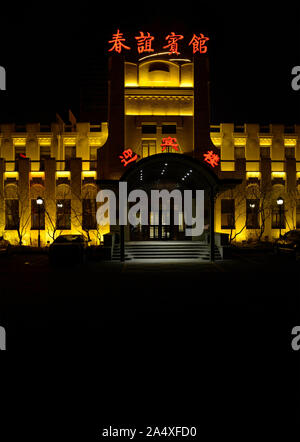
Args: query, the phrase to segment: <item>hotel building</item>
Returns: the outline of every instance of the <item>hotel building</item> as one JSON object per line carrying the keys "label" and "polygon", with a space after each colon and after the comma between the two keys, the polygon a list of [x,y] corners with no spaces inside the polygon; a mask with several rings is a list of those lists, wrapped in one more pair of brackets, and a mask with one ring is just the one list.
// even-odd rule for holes
{"label": "hotel building", "polygon": [[[85,233],[94,244],[102,243],[105,233],[118,231],[118,226],[96,226],[96,195],[99,189],[110,188],[117,190],[118,181],[127,181],[129,189],[205,189],[205,232],[201,238],[186,238],[183,213],[179,225],[166,223],[163,207],[156,213],[149,212],[149,226],[125,227],[120,235],[126,241],[167,240],[171,241],[215,239],[222,233],[227,234],[229,240],[240,242],[258,239],[272,241],[286,231],[300,227],[300,124],[294,126],[249,124],[238,126],[233,123],[210,124],[209,67],[207,54],[200,54],[191,58],[183,58],[167,53],[145,55],[136,61],[129,61],[119,54],[109,58],[107,120],[96,125],[85,122],[66,124],[60,118],[48,128],[34,123],[21,127],[14,124],[1,124],[0,139],[0,235],[14,243],[37,245],[39,231],[42,246],[51,243],[59,233]],[[215,155],[216,163],[211,164],[206,161],[210,152]],[[277,203],[279,196],[284,200],[281,208]],[[44,201],[39,208],[37,202],[38,196]]]}

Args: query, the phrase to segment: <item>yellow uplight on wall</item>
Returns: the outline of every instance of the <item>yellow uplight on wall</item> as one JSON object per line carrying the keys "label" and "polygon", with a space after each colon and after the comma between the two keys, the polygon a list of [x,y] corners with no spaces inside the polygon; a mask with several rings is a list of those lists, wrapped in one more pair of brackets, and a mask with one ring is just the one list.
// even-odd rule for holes
{"label": "yellow uplight on wall", "polygon": [[250,171],[248,172],[247,173],[247,178],[260,178],[261,174],[261,172],[257,171]]}
{"label": "yellow uplight on wall", "polygon": [[138,87],[138,83],[136,82],[130,82],[125,79],[125,87]]}
{"label": "yellow uplight on wall", "polygon": [[82,171],[82,178],[89,177],[95,178],[95,180],[97,176],[97,172],[95,171]]}
{"label": "yellow uplight on wall", "polygon": [[4,173],[4,179],[11,178],[13,178],[18,179],[19,177],[19,172],[15,171],[7,171],[5,172]]}
{"label": "yellow uplight on wall", "polygon": [[260,138],[259,141],[260,146],[271,146],[272,144],[272,139],[271,137],[269,138]]}
{"label": "yellow uplight on wall", "polygon": [[56,171],[56,178],[70,178],[71,174],[70,171]]}
{"label": "yellow uplight on wall", "polygon": [[286,174],[286,172],[279,171],[275,171],[273,172],[272,173],[272,178],[285,178]]}
{"label": "yellow uplight on wall", "polygon": [[30,174],[30,178],[43,178],[44,180],[45,176],[45,172],[43,171],[31,171]]}
{"label": "yellow uplight on wall", "polygon": [[297,140],[295,139],[285,139],[284,142],[285,147],[295,147],[297,143]]}

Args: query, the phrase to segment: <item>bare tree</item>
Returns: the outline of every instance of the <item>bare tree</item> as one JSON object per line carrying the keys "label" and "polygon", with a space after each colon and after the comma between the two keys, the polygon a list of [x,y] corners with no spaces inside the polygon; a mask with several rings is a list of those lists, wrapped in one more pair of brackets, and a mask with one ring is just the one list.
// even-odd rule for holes
{"label": "bare tree", "polygon": [[[267,187],[263,187],[259,184],[247,185],[246,181],[240,185],[226,193],[226,197],[234,199],[235,203],[235,212],[234,212],[230,230],[229,239],[230,243],[237,239],[240,234],[248,227],[247,211],[246,200],[253,200],[257,201],[254,212],[258,219],[257,228],[252,227],[252,235],[257,241],[261,241],[262,238],[265,231],[267,219],[270,219],[272,213],[273,197],[273,193],[272,186]],[[238,230],[234,227],[239,224]]]}
{"label": "bare tree", "polygon": [[17,231],[18,239],[18,244],[23,246],[24,237],[30,225],[31,217],[31,211],[29,205],[28,200],[23,198],[17,190],[17,198],[11,199],[6,199],[6,210],[8,211],[7,215],[7,219],[10,224],[5,227],[8,229]]}
{"label": "bare tree", "polygon": [[101,235],[100,231],[99,231],[96,219],[96,190],[93,185],[88,185],[82,189],[81,195],[76,194],[75,195],[73,191],[73,202],[71,210],[72,212],[73,224],[75,224],[77,229],[80,233],[85,233],[85,234],[89,242],[92,240],[92,235],[98,237],[99,233]]}

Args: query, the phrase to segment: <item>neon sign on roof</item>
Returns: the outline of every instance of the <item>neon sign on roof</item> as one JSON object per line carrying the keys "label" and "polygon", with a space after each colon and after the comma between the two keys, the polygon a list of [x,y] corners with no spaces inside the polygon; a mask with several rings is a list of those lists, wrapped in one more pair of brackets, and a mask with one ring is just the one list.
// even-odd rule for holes
{"label": "neon sign on roof", "polygon": [[[156,38],[148,32],[144,33],[143,31],[140,31],[140,35],[135,37],[137,50],[139,54],[146,53],[150,53],[154,52],[153,43]],[[120,54],[123,51],[127,51],[131,50],[131,47],[127,45],[127,41],[122,32],[118,29],[109,42],[111,45],[110,49],[107,50],[110,52],[115,52]],[[182,43],[181,41],[185,38],[184,35],[178,34],[172,31],[170,34],[165,37],[166,42],[167,40],[167,45],[163,46],[163,49],[167,49],[170,51],[167,53],[178,55],[180,54],[179,50]],[[204,55],[207,51],[207,47],[206,44],[209,39],[210,38],[201,33],[198,35],[194,34],[191,40],[189,41],[188,46],[191,46],[193,54],[199,53]]]}

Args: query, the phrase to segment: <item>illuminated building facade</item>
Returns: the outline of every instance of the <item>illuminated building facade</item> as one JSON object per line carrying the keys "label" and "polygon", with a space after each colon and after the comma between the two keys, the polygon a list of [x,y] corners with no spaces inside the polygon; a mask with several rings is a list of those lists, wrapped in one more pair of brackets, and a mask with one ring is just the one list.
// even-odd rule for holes
{"label": "illuminated building facade", "polygon": [[[242,126],[227,123],[214,126],[210,125],[209,98],[209,75],[207,54],[202,54],[189,58],[164,52],[143,56],[137,61],[125,60],[123,55],[112,55],[109,61],[108,108],[108,121],[95,126],[82,122],[67,126],[60,120],[47,129],[37,124],[28,124],[24,129],[13,125],[1,125],[0,179],[1,191],[0,222],[1,234],[11,241],[35,245],[40,230],[42,245],[52,241],[59,233],[86,233],[94,243],[98,244],[106,232],[118,230],[118,226],[102,228],[96,224],[96,195],[99,188],[115,188],[120,179],[127,181],[129,188],[208,189],[205,216],[207,232],[227,233],[235,242],[253,239],[272,240],[285,231],[300,227],[300,126],[246,124]],[[185,240],[183,220],[178,226],[166,226],[161,209],[158,213],[149,213],[150,225],[146,228],[125,226],[125,240]],[[42,209],[36,206],[37,196],[43,199]],[[279,195],[283,200],[283,206],[279,209],[277,202]],[[214,154],[215,163],[207,161]],[[158,225],[150,227],[156,217]]]}
{"label": "illuminated building facade", "polygon": [[[24,127],[20,127],[13,125],[1,125],[1,154],[0,165],[1,201],[0,216],[1,234],[13,243],[21,243],[27,245],[37,245],[38,231],[40,231],[42,245],[52,241],[60,233],[80,233],[85,232],[96,244],[103,233],[98,230],[95,221],[95,200],[97,191],[96,178],[97,149],[104,144],[108,136],[107,123],[103,123],[98,126],[92,126],[88,123],[79,123],[68,126],[60,121],[48,127],[42,127],[38,124],[29,124]],[[36,203],[38,196],[43,199],[44,204],[39,208]]]}

